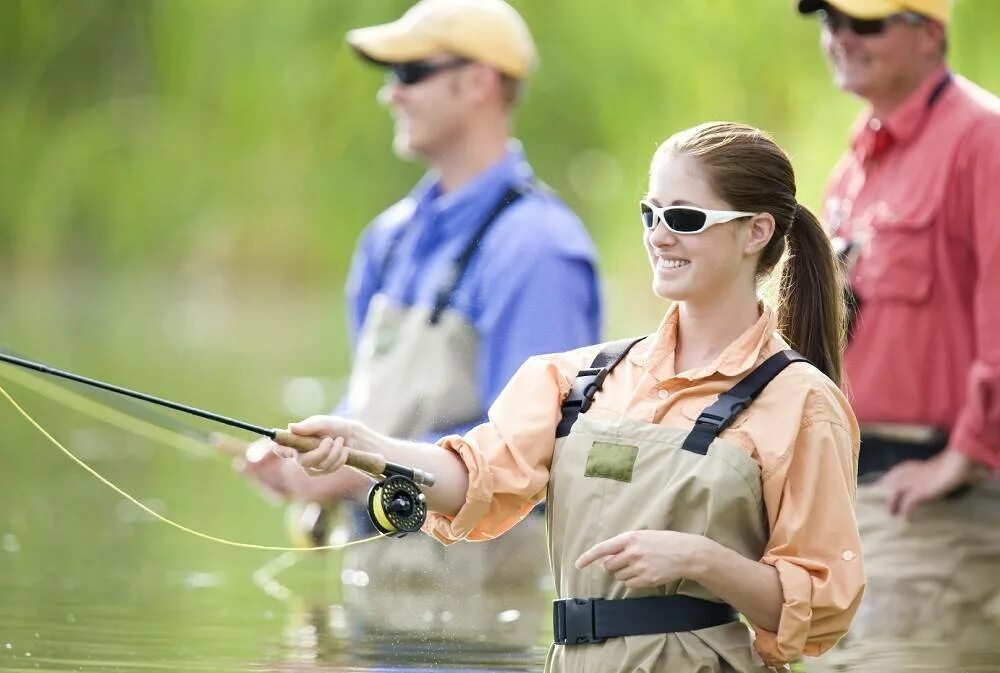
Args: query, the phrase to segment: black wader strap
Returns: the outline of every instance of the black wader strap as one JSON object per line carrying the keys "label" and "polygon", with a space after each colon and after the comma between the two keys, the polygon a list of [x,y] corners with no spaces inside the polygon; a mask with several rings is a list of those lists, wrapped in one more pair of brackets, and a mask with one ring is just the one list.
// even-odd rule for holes
{"label": "black wader strap", "polygon": [[608,638],[693,631],[721,625],[738,620],[737,612],[727,604],[677,594],[673,595],[628,599],[576,598],[553,601],[553,622],[554,642],[558,645],[577,645],[602,642]]}
{"label": "black wader strap", "polygon": [[645,337],[640,337],[607,343],[592,362],[590,368],[579,371],[567,396],[561,406],[562,417],[556,431],[556,438],[564,437],[568,435],[579,414],[584,413],[589,409],[597,392],[599,392],[607,376],[624,358],[631,348]]}
{"label": "black wader strap", "polygon": [[771,356],[728,391],[721,394],[716,401],[702,412],[697,419],[694,427],[684,440],[683,449],[704,455],[715,438],[733,422],[737,415],[743,411],[784,368],[795,362],[809,362],[805,357],[792,350],[785,350]]}
{"label": "black wader strap", "polygon": [[530,190],[532,186],[509,187],[487,215],[477,230],[461,253],[453,263],[446,281],[439,290],[434,309],[430,318],[430,324],[437,324],[443,311],[451,304],[454,295],[473,257],[478,250],[483,239],[488,231],[504,210],[516,202]]}

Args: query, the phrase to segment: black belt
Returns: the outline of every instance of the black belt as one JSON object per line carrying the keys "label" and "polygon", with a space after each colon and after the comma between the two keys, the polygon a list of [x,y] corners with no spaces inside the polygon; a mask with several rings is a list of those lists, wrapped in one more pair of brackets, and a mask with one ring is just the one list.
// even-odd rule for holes
{"label": "black belt", "polygon": [[[933,433],[924,441],[907,441],[891,439],[881,435],[866,434],[862,428],[858,467],[858,483],[863,485],[873,483],[899,463],[912,460],[921,461],[929,460],[945,449],[948,443],[948,434],[941,429]],[[949,501],[960,497],[971,491],[971,485],[965,483],[942,496]]]}
{"label": "black belt", "polygon": [[673,595],[630,599],[576,598],[553,601],[553,627],[555,644],[570,645],[602,642],[608,638],[693,631],[720,625],[738,620],[738,613],[727,604],[677,594]]}
{"label": "black belt", "polygon": [[913,460],[926,461],[939,453],[947,446],[948,436],[942,431],[922,442],[896,440],[882,436],[866,434],[862,428],[858,468],[858,483],[867,483],[873,481],[883,474],[889,471],[896,465],[903,462]]}

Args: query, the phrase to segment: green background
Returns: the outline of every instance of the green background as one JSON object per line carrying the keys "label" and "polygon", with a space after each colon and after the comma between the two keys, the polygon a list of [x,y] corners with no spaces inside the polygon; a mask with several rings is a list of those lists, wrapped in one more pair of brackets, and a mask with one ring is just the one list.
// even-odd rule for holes
{"label": "green background", "polygon": [[[423,169],[399,161],[391,152],[391,123],[374,99],[383,75],[358,60],[341,41],[347,29],[394,19],[409,3],[385,0],[159,0],[0,0],[0,346],[63,367],[268,426],[330,407],[342,390],[349,357],[342,303],[343,284],[354,243],[366,222],[409,190]],[[816,22],[797,18],[787,0],[522,0],[515,2],[533,29],[542,59],[517,119],[517,132],[537,173],[580,213],[598,244],[608,304],[606,334],[610,338],[652,329],[664,309],[650,294],[636,211],[650,157],[658,143],[680,128],[715,118],[747,122],[771,131],[796,161],[802,203],[818,206],[825,176],[842,150],[860,102],[833,89],[819,46]],[[267,596],[249,581],[252,571],[274,556],[210,544],[154,523],[71,463],[0,400],[4,442],[0,475],[0,669],[144,669],[146,663],[179,670],[241,669],[249,661],[295,661],[315,655],[302,609]],[[128,491],[187,524],[218,536],[283,545],[282,510],[256,495],[222,460],[200,460],[87,418],[2,381],[55,436]],[[993,91],[1000,90],[996,37],[1000,32],[1000,1],[962,0],[956,6],[950,57],[955,69]],[[337,599],[336,558],[288,571],[303,604]]]}

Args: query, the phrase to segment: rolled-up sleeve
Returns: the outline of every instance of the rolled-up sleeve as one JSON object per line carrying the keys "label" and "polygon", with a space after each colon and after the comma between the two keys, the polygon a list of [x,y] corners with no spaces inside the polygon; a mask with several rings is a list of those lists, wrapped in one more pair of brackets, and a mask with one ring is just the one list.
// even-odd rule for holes
{"label": "rolled-up sleeve", "polygon": [[522,365],[491,407],[488,422],[478,426],[464,436],[453,435],[440,440],[440,445],[456,453],[469,470],[469,483],[465,504],[454,517],[430,512],[422,530],[446,544],[459,540],[488,540],[500,535],[521,520],[545,496],[555,441],[555,433],[560,417],[560,404],[570,388],[570,378],[579,369],[577,353],[534,357]]}
{"label": "rolled-up sleeve", "polygon": [[853,508],[855,495],[857,448],[856,434],[837,420],[805,421],[794,443],[781,465],[764,478],[764,496],[771,532],[762,562],[776,567],[783,594],[783,603],[777,633],[755,627],[755,647],[767,664],[774,666],[793,661],[802,655],[817,656],[829,649],[844,635],[859,605],[864,585],[864,577],[859,536]]}
{"label": "rolled-up sleeve", "polygon": [[1000,299],[1000,202],[1000,191],[996,188],[1000,180],[1000,120],[978,129],[979,133],[967,145],[972,156],[967,166],[964,185],[971,190],[972,209],[970,214],[973,241],[971,248],[976,256],[976,284],[974,295],[975,358],[968,373],[965,403],[959,414],[952,432],[951,447],[993,470],[1000,470]]}

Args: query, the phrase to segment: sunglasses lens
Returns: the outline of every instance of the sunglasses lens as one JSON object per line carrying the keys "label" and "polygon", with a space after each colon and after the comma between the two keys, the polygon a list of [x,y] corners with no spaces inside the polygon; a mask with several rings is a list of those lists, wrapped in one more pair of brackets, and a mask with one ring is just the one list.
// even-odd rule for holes
{"label": "sunglasses lens", "polygon": [[416,61],[390,65],[390,70],[395,80],[404,85],[410,85],[419,82],[433,72],[433,68],[424,62]]}
{"label": "sunglasses lens", "polygon": [[885,29],[886,21],[882,19],[866,20],[858,19],[850,19],[851,30],[858,35],[873,35],[881,33]]}
{"label": "sunglasses lens", "polygon": [[655,228],[657,222],[656,217],[652,209],[647,204],[640,204],[641,216],[644,227],[648,230],[651,230]]}
{"label": "sunglasses lens", "polygon": [[837,32],[848,27],[855,35],[874,35],[883,32],[887,24],[886,19],[859,19],[851,17],[831,8],[819,11],[820,21],[832,32]]}
{"label": "sunglasses lens", "polygon": [[699,211],[685,208],[673,208],[665,211],[664,215],[668,228],[678,233],[695,233],[699,231],[704,227],[706,220],[705,214]]}

